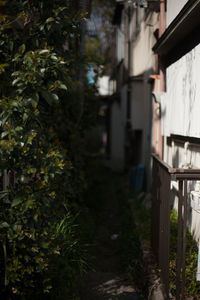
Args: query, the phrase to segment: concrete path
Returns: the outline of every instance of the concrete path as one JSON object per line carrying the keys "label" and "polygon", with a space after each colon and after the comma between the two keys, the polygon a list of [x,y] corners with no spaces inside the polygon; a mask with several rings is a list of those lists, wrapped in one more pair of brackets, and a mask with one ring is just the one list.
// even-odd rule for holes
{"label": "concrete path", "polygon": [[115,188],[112,186],[105,188],[105,193],[101,196],[107,198],[102,201],[104,207],[97,215],[97,224],[96,240],[95,271],[91,271],[82,279],[80,295],[81,300],[138,300],[145,299],[140,295],[139,295],[133,282],[126,276],[120,272],[119,251],[119,239],[114,239],[110,238],[115,234],[118,234],[120,230],[120,216],[119,207],[115,193]]}
{"label": "concrete path", "polygon": [[117,273],[102,272],[96,271],[98,272],[91,272],[86,276],[85,280],[85,284],[82,290],[81,300],[137,300],[139,299],[138,295],[135,290],[132,282],[127,280],[127,279],[122,278],[124,277],[116,274]]}

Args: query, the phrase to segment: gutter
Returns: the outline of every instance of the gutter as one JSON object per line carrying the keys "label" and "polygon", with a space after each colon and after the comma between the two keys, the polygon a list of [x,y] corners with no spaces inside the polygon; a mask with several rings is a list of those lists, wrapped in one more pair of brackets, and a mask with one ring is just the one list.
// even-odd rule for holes
{"label": "gutter", "polygon": [[200,41],[199,31],[200,29],[200,0],[189,0],[177,16],[167,28],[156,43],[152,49],[155,53],[159,54],[166,67],[170,65],[197,45]]}

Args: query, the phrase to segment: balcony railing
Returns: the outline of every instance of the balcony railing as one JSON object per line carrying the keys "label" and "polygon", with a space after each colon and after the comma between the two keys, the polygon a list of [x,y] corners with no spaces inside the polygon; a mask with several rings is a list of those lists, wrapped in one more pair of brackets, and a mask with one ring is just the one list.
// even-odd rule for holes
{"label": "balcony railing", "polygon": [[180,169],[172,168],[161,160],[155,155],[153,155],[153,165],[152,202],[152,233],[151,237],[152,247],[158,262],[159,267],[161,271],[161,278],[164,286],[164,290],[166,299],[169,299],[169,273],[170,251],[170,226],[171,196],[171,181],[174,180],[178,182],[178,225],[177,248],[176,273],[176,300],[185,299],[185,267],[186,245],[187,219],[187,207],[188,203],[187,199],[188,193],[188,181],[195,181],[200,180],[200,169]]}

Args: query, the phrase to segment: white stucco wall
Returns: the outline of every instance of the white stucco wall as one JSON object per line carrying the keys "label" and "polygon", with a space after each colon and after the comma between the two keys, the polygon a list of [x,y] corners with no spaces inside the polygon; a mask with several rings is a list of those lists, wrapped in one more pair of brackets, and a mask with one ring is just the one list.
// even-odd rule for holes
{"label": "white stucco wall", "polygon": [[154,12],[151,12],[145,20],[141,22],[140,28],[140,32],[137,37],[137,39],[132,41],[132,55],[131,74],[132,76],[136,76],[142,74],[147,70],[154,68],[155,64],[155,57],[153,52],[152,49],[156,41],[154,37],[153,33],[158,27],[158,14]]}
{"label": "white stucco wall", "polygon": [[169,25],[178,14],[184,6],[188,1],[189,0],[167,0],[167,7],[166,22],[166,26],[170,26]]}
{"label": "white stucco wall", "polygon": [[163,128],[162,126],[163,135],[168,136],[172,134],[187,136],[193,137],[200,138],[200,107],[199,103],[200,95],[200,86],[199,82],[200,74],[200,44],[176,62],[170,66],[167,70],[167,89],[166,93],[162,98],[161,105],[162,103],[162,120]]}
{"label": "white stucco wall", "polygon": [[110,88],[110,77],[108,76],[102,76],[104,77],[99,77],[98,80],[97,84],[99,95],[103,96],[108,95],[112,94],[111,93]]}
{"label": "white stucco wall", "polygon": [[[184,167],[200,168],[200,144],[186,144],[188,137],[200,138],[200,105],[199,101],[200,97],[200,84],[199,80],[200,76],[200,45],[197,46],[169,67],[166,74],[167,80],[166,84],[167,88],[166,93],[161,97],[162,119],[162,135],[164,135],[164,160],[173,167],[181,168]],[[199,182],[191,182],[188,183],[188,225],[194,237],[198,239],[200,235],[200,212],[192,208],[190,196],[192,191],[196,190],[200,192],[200,187]],[[167,0],[167,27],[178,14],[183,7],[188,1],[184,0]],[[167,142],[166,136],[179,135],[185,137],[185,143],[174,139],[171,144]],[[174,196],[174,205],[177,209],[177,184],[175,181],[172,185],[173,189],[172,195]]]}

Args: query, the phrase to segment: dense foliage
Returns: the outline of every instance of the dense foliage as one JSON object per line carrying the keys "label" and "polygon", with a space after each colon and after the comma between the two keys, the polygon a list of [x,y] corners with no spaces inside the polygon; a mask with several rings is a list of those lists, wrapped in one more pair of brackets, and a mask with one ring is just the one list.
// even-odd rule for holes
{"label": "dense foliage", "polygon": [[[199,299],[200,287],[200,283],[196,279],[197,268],[198,256],[198,247],[197,243],[193,238],[192,234],[187,229],[186,240],[186,257],[185,266],[186,264],[185,273],[185,295],[186,299]],[[178,216],[176,211],[172,209],[170,218],[171,220],[171,225],[170,248],[170,286],[171,292],[174,296],[176,293],[176,262],[177,245],[178,225]]]}
{"label": "dense foliage", "polygon": [[[81,201],[82,193],[86,186],[84,178],[84,135],[93,122],[94,107],[93,103],[94,93],[94,88],[84,83],[83,71],[87,63],[86,59],[80,51],[81,39],[81,27],[85,14],[76,9],[75,2],[70,0],[18,0],[0,1],[1,13],[0,17],[1,23],[0,32],[1,36],[0,47],[0,99],[1,115],[0,120],[1,130],[0,147],[1,169],[1,176],[7,179],[3,190],[0,195],[0,236],[1,258],[0,279],[1,293],[5,299],[9,298],[31,299],[35,297],[44,299],[44,294],[53,299],[63,299],[62,293],[71,293],[77,274],[85,269],[84,250],[78,236],[78,229],[74,224],[74,217]],[[63,290],[59,285],[58,277],[65,281]]]}

